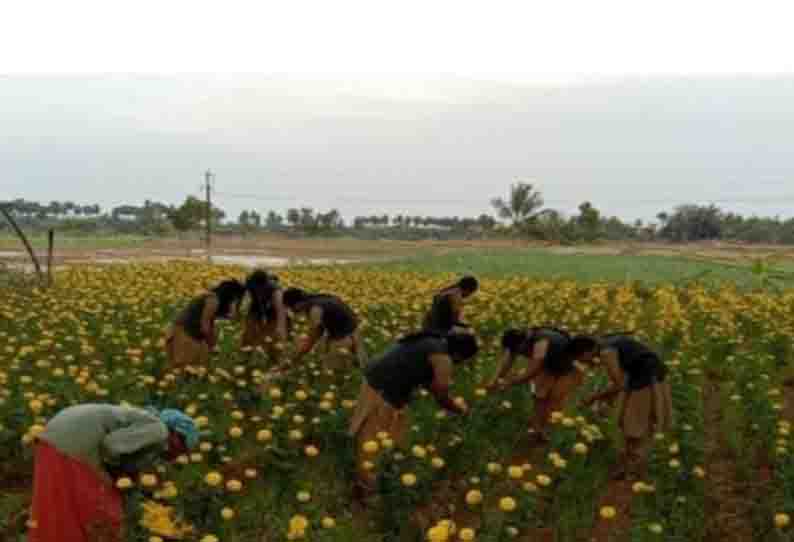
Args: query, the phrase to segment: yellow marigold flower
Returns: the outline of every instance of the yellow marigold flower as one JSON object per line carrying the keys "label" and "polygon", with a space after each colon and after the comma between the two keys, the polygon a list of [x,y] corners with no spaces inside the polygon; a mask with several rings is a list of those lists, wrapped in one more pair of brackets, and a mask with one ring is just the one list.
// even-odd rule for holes
{"label": "yellow marigold flower", "polygon": [[310,445],[305,448],[305,454],[309,457],[316,457],[319,453],[319,452],[318,448],[312,445]]}
{"label": "yellow marigold flower", "polygon": [[470,490],[466,495],[465,499],[467,504],[471,506],[475,506],[481,504],[483,500],[483,494],[478,490]]}
{"label": "yellow marigold flower", "polygon": [[237,439],[242,437],[243,436],[243,432],[242,428],[235,426],[229,429],[229,436],[232,438]]}
{"label": "yellow marigold flower", "polygon": [[653,523],[648,526],[649,531],[653,534],[659,535],[663,533],[663,528],[661,524],[657,523]]}
{"label": "yellow marigold flower", "polygon": [[508,476],[512,479],[518,480],[522,478],[524,474],[524,469],[519,466],[510,466],[508,470]]}
{"label": "yellow marigold flower", "polygon": [[459,539],[463,542],[472,542],[475,538],[475,531],[470,528],[465,528],[460,531],[459,535]]}
{"label": "yellow marigold flower", "polygon": [[260,430],[257,434],[257,441],[262,442],[266,442],[272,440],[273,435],[271,430],[266,429],[262,429],[264,430]]}
{"label": "yellow marigold flower", "polygon": [[774,523],[776,528],[781,529],[788,527],[790,523],[790,516],[785,513],[779,513],[774,516]]}
{"label": "yellow marigold flower", "polygon": [[324,517],[321,522],[322,527],[326,529],[332,529],[336,527],[336,521],[331,517]]}
{"label": "yellow marigold flower", "polygon": [[365,453],[374,454],[379,451],[379,443],[373,440],[368,440],[362,445],[362,449]]}
{"label": "yellow marigold flower", "polygon": [[142,474],[140,477],[140,482],[141,486],[148,488],[153,487],[157,485],[158,481],[156,476],[152,474]]}
{"label": "yellow marigold flower", "polygon": [[226,485],[226,488],[229,492],[236,493],[241,491],[243,487],[243,483],[238,480],[229,480]]}
{"label": "yellow marigold flower", "polygon": [[402,475],[401,480],[402,484],[407,487],[412,487],[416,485],[417,481],[417,479],[415,475],[411,473],[407,473]]}
{"label": "yellow marigold flower", "polygon": [[205,483],[210,486],[215,487],[219,486],[223,481],[223,477],[220,473],[216,472],[209,472],[205,477]]}
{"label": "yellow marigold flower", "polygon": [[515,510],[517,505],[515,500],[510,497],[505,497],[500,500],[499,506],[501,510],[505,512],[511,512]]}
{"label": "yellow marigold flower", "polygon": [[130,489],[133,485],[133,483],[131,479],[127,477],[123,477],[118,479],[116,483],[116,487],[121,490]]}
{"label": "yellow marigold flower", "polygon": [[235,513],[233,509],[226,507],[221,510],[221,515],[222,519],[228,521],[232,520],[235,516]]}
{"label": "yellow marigold flower", "polygon": [[615,508],[611,506],[605,506],[600,509],[600,517],[603,519],[608,520],[615,519],[617,512]]}

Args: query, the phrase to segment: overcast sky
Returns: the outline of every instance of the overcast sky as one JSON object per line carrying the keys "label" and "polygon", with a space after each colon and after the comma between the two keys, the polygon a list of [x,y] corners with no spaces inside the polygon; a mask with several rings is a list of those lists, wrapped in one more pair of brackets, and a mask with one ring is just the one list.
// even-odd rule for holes
{"label": "overcast sky", "polygon": [[345,2],[160,2],[28,1],[0,9],[0,83],[0,198],[65,199],[108,206],[151,199],[174,203],[197,191],[205,168],[216,172],[217,201],[234,216],[244,207],[265,211],[305,205],[324,210],[335,206],[345,215],[380,213],[474,215],[489,211],[488,199],[505,193],[513,180],[533,181],[544,193],[549,206],[571,212],[581,200],[627,219],[652,218],[658,211],[686,201],[711,202],[749,214],[794,216],[794,34],[789,29],[794,7],[790,2],[565,2]]}

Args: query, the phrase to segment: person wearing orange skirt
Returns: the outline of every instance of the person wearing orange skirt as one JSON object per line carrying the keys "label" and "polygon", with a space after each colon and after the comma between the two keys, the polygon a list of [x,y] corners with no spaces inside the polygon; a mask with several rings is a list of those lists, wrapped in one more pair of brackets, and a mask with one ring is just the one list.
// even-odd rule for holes
{"label": "person wearing orange skirt", "polygon": [[283,302],[283,291],[276,276],[261,270],[256,270],[246,279],[246,289],[251,299],[248,313],[245,319],[241,341],[241,346],[245,349],[260,347],[265,349],[271,363],[278,363],[280,355],[278,344],[287,339],[288,325],[287,312]]}
{"label": "person wearing orange skirt", "polygon": [[[527,330],[512,329],[504,332],[501,343],[505,353],[502,364],[495,378],[487,388],[492,389],[505,389],[510,386],[530,382],[534,384],[534,414],[530,426],[530,431],[537,440],[547,440],[547,426],[553,412],[563,410],[571,396],[584,380],[582,372],[578,369],[575,362],[590,363],[597,352],[597,343],[593,338],[585,336],[572,337],[566,332],[552,327],[540,327]],[[518,356],[530,358],[526,371],[511,379],[506,378]]]}
{"label": "person wearing orange skirt", "polygon": [[[326,353],[334,349],[349,348],[361,368],[366,364],[366,355],[359,331],[359,320],[352,308],[338,297],[330,294],[310,294],[298,288],[289,288],[284,293],[283,302],[286,307],[295,314],[304,314],[309,318],[309,337],[299,343],[294,361],[298,362],[305,356],[311,352],[319,341],[325,339]],[[328,369],[347,369],[349,365],[349,357],[336,355],[327,357],[325,364]]]}
{"label": "person wearing orange skirt", "polygon": [[472,334],[459,333],[444,335],[427,332],[420,332],[404,337],[376,359],[372,360],[365,369],[359,397],[350,423],[349,434],[355,439],[358,456],[358,490],[369,493],[374,489],[375,475],[370,469],[364,468],[362,454],[366,452],[365,445],[370,441],[378,442],[378,434],[385,433],[396,444],[402,444],[406,433],[406,409],[415,398],[415,392],[420,389],[428,389],[442,408],[456,414],[467,414],[466,406],[456,404],[449,396],[454,366],[475,356],[478,350],[476,338]]}
{"label": "person wearing orange skirt", "polygon": [[221,283],[207,293],[192,300],[178,316],[168,332],[165,340],[166,352],[171,368],[180,369],[190,366],[204,366],[208,363],[210,354],[216,347],[217,339],[215,321],[220,318],[234,318],[246,291],[244,286],[238,280],[228,280]]}
{"label": "person wearing orange skirt", "polygon": [[121,542],[124,537],[124,505],[122,496],[110,474],[109,469],[130,473],[149,467],[159,458],[172,460],[191,449],[198,443],[199,435],[193,420],[178,410],[167,409],[162,412],[104,404],[83,404],[64,409],[51,419],[35,442],[34,477],[29,542]]}
{"label": "person wearing orange skirt", "polygon": [[624,437],[625,445],[623,457],[612,473],[613,478],[620,479],[629,476],[640,476],[646,465],[646,460],[654,432],[664,433],[672,427],[672,417],[673,413],[671,388],[668,380],[666,367],[657,354],[641,342],[624,333],[603,336],[600,340],[599,353],[602,365],[609,376],[611,384],[607,389],[590,397],[584,402],[585,406],[619,397],[620,401],[618,423]]}

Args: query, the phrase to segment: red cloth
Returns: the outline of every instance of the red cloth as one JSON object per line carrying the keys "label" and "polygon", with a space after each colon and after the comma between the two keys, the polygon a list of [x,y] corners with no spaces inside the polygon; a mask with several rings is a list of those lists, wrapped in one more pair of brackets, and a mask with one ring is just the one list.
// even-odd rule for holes
{"label": "red cloth", "polygon": [[92,467],[62,453],[48,443],[41,441],[36,444],[35,458],[33,498],[31,516],[35,523],[28,536],[29,542],[115,542],[121,540],[124,514],[123,497],[117,489],[101,478]]}

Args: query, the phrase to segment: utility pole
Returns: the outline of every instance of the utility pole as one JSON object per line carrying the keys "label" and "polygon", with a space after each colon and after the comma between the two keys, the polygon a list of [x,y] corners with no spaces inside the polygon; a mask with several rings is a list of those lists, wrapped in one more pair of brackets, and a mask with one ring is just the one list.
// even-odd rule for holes
{"label": "utility pole", "polygon": [[211,182],[214,176],[214,175],[209,169],[205,173],[206,212],[205,220],[206,224],[206,234],[205,243],[207,258],[211,263],[211,247],[212,225],[212,213],[211,190]]}

